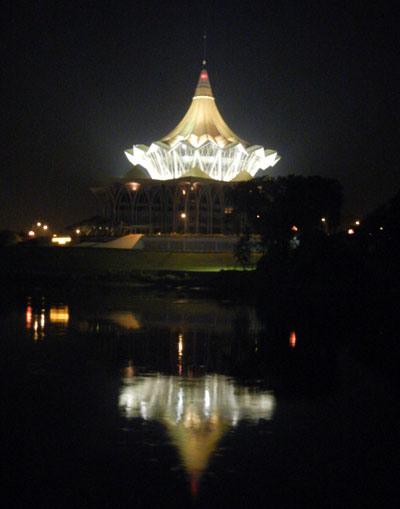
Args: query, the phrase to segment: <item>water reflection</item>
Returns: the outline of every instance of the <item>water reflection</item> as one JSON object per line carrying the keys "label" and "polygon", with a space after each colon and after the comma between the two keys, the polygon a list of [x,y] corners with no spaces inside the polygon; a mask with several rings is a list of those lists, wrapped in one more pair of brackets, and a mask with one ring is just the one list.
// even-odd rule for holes
{"label": "water reflection", "polygon": [[297,339],[295,331],[291,331],[289,337],[289,345],[291,348],[295,348],[296,346]]}
{"label": "water reflection", "polygon": [[44,299],[41,299],[40,306],[35,306],[29,297],[25,311],[25,327],[32,335],[33,341],[43,340],[47,333],[50,326],[56,329],[57,333],[63,333],[66,331],[69,321],[69,306],[62,304],[53,304],[47,307]]}
{"label": "water reflection", "polygon": [[53,323],[68,324],[69,320],[69,309],[67,305],[58,305],[54,306],[54,305],[50,307],[49,315],[49,319],[51,323]]}
{"label": "water reflection", "polygon": [[239,385],[230,378],[216,374],[191,378],[158,374],[149,376],[135,376],[132,362],[123,371],[122,385],[119,396],[119,407],[121,415],[128,419],[140,418],[146,421],[158,421],[164,425],[172,442],[178,451],[183,465],[190,478],[192,491],[196,493],[198,480],[207,467],[208,463],[220,440],[229,428],[236,427],[241,420],[256,422],[261,419],[268,420],[272,419],[276,403],[273,393]]}

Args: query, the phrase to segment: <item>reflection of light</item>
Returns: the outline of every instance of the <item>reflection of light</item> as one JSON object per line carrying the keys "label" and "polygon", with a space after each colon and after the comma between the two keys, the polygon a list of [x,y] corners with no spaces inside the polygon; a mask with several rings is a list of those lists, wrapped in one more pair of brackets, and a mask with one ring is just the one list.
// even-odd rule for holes
{"label": "reflection of light", "polygon": [[[202,421],[206,416],[205,409],[217,413],[219,418],[232,424],[234,414],[238,411],[238,419],[257,420],[261,418],[271,420],[275,404],[275,399],[272,393],[268,391],[263,392],[236,385],[231,379],[221,375],[215,375],[189,379],[180,377],[157,375],[158,376],[124,378],[119,400],[119,406],[122,413],[128,418],[140,416],[140,406],[143,401],[148,403],[148,419],[157,419],[162,415],[169,420],[177,423],[179,419],[180,408],[182,408],[185,415],[190,411],[191,415],[198,415]],[[128,397],[131,402],[130,411],[126,411],[126,402]]]}
{"label": "reflection of light", "polygon": [[45,317],[44,310],[42,310],[40,316],[40,328],[43,329],[45,328]]}
{"label": "reflection of light", "polygon": [[204,401],[204,407],[205,413],[208,412],[208,411],[210,407],[210,394],[208,389],[205,390]]}
{"label": "reflection of light", "polygon": [[178,371],[179,375],[181,375],[183,370],[183,334],[181,333],[179,333],[178,338]]}
{"label": "reflection of light", "polygon": [[297,339],[295,331],[293,331],[290,333],[289,340],[289,344],[291,348],[295,348]]}
{"label": "reflection of light", "polygon": [[109,319],[122,328],[128,330],[139,330],[142,326],[140,322],[136,316],[130,311],[113,311],[104,316]]}
{"label": "reflection of light", "polygon": [[123,384],[119,396],[119,406],[121,414],[127,418],[141,418],[145,420],[156,420],[162,422],[167,429],[172,441],[178,450],[183,464],[190,477],[191,482],[197,482],[206,468],[211,456],[225,432],[231,427],[237,426],[241,419],[256,422],[260,419],[271,420],[275,409],[275,397],[271,392],[254,389],[237,385],[230,379],[221,375],[210,375],[191,379],[173,376],[159,375],[145,377],[123,378]]}
{"label": "reflection of light", "polygon": [[130,361],[129,359],[128,366],[127,365],[124,369],[123,367],[123,377],[126,378],[130,378],[134,377],[135,373],[135,369],[131,359]]}
{"label": "reflection of light", "polygon": [[38,328],[39,327],[38,320],[36,319],[34,320],[33,329],[34,331],[33,340],[36,341],[39,339]]}
{"label": "reflection of light", "polygon": [[67,324],[69,320],[69,309],[67,305],[64,305],[60,306],[52,306],[50,309],[49,319],[51,323],[60,323]]}
{"label": "reflection of light", "polygon": [[26,324],[27,328],[30,328],[32,323],[32,308],[29,304],[26,309]]}

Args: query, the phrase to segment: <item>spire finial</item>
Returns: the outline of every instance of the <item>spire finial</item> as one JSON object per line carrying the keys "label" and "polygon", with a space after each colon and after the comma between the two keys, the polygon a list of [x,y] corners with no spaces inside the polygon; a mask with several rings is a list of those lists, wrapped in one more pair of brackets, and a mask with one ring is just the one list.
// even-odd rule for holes
{"label": "spire finial", "polygon": [[202,65],[205,67],[207,63],[206,56],[206,48],[207,36],[206,31],[204,31],[203,38],[203,58]]}

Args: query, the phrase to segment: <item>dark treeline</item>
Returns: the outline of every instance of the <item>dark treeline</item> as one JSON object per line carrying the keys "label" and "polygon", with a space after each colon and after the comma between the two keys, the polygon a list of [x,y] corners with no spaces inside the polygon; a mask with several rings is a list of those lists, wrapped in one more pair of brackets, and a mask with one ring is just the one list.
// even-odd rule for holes
{"label": "dark treeline", "polygon": [[[262,309],[273,309],[275,314],[281,313],[286,317],[291,315],[295,322],[310,321],[320,324],[322,328],[330,327],[337,332],[337,341],[351,338],[352,347],[359,345],[364,356],[380,361],[395,374],[400,350],[397,339],[397,333],[400,322],[398,307],[400,288],[400,191],[388,202],[361,219],[359,225],[353,224],[351,229],[339,230],[342,196],[340,184],[336,181],[317,177],[289,177],[243,184],[238,190],[236,197],[236,211],[244,216],[249,232],[260,233],[263,253],[256,270],[238,278],[236,290],[254,298]],[[251,236],[244,235],[238,244],[236,255],[242,264],[246,264],[248,251],[251,247]]]}

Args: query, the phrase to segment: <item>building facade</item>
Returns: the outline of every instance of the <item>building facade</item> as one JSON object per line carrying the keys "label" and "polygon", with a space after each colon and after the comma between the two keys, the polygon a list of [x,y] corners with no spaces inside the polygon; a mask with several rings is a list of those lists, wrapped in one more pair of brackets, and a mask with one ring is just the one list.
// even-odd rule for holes
{"label": "building facade", "polygon": [[123,226],[131,232],[149,233],[224,234],[235,233],[240,226],[234,223],[232,212],[232,192],[238,183],[254,178],[257,172],[274,166],[280,158],[276,151],[251,144],[238,137],[225,122],[218,110],[211,88],[207,70],[202,69],[190,107],[181,121],[172,131],[160,140],[148,145],[135,145],[124,152],[134,167],[125,177],[109,185],[92,189],[101,204],[103,217],[112,226]]}

